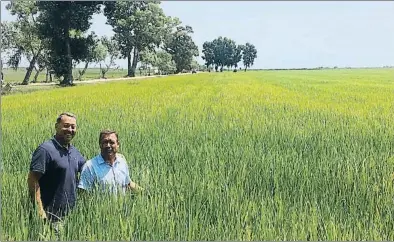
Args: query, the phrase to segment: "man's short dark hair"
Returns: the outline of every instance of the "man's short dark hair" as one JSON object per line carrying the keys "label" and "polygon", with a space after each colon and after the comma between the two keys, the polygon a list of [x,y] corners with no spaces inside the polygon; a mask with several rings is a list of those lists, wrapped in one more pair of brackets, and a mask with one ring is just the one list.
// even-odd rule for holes
{"label": "man's short dark hair", "polygon": [[76,115],[72,113],[68,112],[64,112],[60,114],[56,120],[56,122],[57,124],[61,122],[62,116],[66,116],[71,117],[75,119],[77,119]]}
{"label": "man's short dark hair", "polygon": [[118,144],[119,142],[118,135],[116,131],[107,129],[106,130],[102,130],[100,133],[99,138],[99,144],[101,144],[101,140],[102,140],[104,136],[112,134],[115,134],[117,139]]}

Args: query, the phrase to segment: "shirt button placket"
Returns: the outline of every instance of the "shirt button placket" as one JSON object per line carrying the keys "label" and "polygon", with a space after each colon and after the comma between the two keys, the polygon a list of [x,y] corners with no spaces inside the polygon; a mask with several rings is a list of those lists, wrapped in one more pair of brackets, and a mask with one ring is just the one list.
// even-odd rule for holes
{"label": "shirt button placket", "polygon": [[113,180],[114,182],[112,188],[112,190],[113,188],[115,193],[116,191],[116,181],[114,167],[115,164],[110,165],[111,167],[112,172],[113,176]]}

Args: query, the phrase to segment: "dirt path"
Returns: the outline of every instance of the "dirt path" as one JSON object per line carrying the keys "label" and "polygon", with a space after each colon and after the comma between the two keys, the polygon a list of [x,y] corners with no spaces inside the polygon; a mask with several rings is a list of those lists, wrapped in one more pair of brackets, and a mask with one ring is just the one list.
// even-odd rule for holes
{"label": "dirt path", "polygon": [[[176,75],[154,75],[152,76],[146,76],[128,77],[124,78],[120,77],[121,78],[100,79],[94,79],[83,81],[75,81],[72,83],[77,84],[89,84],[94,83],[107,82],[125,80],[136,80],[143,79],[161,77],[174,76]],[[28,85],[17,85],[13,87],[19,87],[40,86],[47,86],[56,85],[59,83],[57,82],[53,82],[49,83],[31,83]],[[187,75],[192,73],[181,73],[179,74],[175,74],[178,75]]]}

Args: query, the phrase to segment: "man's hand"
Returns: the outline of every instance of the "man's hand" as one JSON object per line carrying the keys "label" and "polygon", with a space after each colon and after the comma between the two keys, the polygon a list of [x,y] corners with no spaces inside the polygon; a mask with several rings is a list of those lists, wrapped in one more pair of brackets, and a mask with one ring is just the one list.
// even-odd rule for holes
{"label": "man's hand", "polygon": [[38,215],[39,213],[39,218],[45,221],[46,219],[47,221],[47,216],[45,212],[46,211],[40,210],[39,209]]}
{"label": "man's hand", "polygon": [[131,182],[128,184],[128,188],[132,190],[134,193],[140,193],[144,191],[145,189],[141,187],[137,184],[133,182]]}
{"label": "man's hand", "polygon": [[130,184],[129,182],[128,189],[130,189],[133,193],[145,196],[150,200],[152,197],[150,191],[149,193],[149,189],[146,189],[133,182],[131,182]]}

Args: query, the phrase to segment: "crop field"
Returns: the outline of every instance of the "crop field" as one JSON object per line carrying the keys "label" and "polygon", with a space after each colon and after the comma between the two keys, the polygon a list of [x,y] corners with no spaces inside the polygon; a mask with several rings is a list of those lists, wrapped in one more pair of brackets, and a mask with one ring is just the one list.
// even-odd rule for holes
{"label": "crop field", "polygon": [[336,70],[312,71],[256,71],[232,73],[208,73],[96,84],[54,89],[1,97],[2,113],[1,240],[39,240],[52,239],[37,217],[29,217],[30,206],[26,181],[32,152],[39,144],[53,135],[55,119],[60,112],[69,111],[77,115],[78,130],[73,143],[88,160],[99,153],[98,138],[100,130],[110,128],[119,132],[120,150],[129,163],[132,179],[149,191],[150,196],[105,197],[97,194],[79,199],[76,209],[66,218],[65,231],[62,235],[62,240],[315,240],[394,240],[394,156],[394,69]]}

